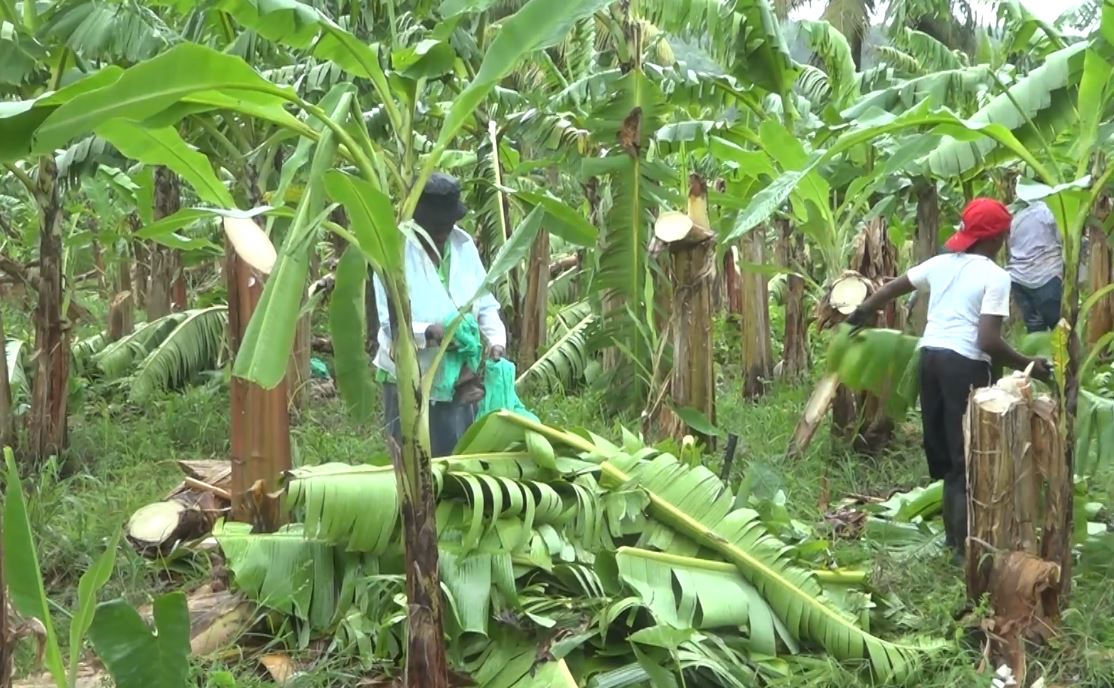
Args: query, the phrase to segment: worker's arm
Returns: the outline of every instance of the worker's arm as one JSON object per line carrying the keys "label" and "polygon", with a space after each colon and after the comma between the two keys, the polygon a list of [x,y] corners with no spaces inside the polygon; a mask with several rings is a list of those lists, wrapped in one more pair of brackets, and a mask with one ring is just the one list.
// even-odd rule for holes
{"label": "worker's arm", "polygon": [[914,291],[915,287],[907,274],[904,274],[887,283],[864,301],[848,318],[846,322],[856,328],[870,325],[878,311],[884,308],[892,301]]}
{"label": "worker's arm", "polygon": [[1012,347],[1003,336],[1004,316],[996,315],[982,314],[979,319],[978,328],[978,345],[981,350],[992,358],[995,362],[1017,370],[1024,370],[1033,362],[1033,377],[1042,380],[1047,380],[1050,372],[1047,362],[1042,359],[1025,356]]}
{"label": "worker's arm", "polygon": [[981,304],[977,335],[977,346],[995,362],[1017,370],[1025,370],[1031,363],[1033,367],[1032,376],[1037,379],[1047,381],[1051,376],[1051,365],[1043,359],[1028,357],[1015,350],[1003,337],[1003,326],[1005,319],[1009,314],[1009,305],[1011,282],[1007,273],[1001,271],[987,286]]}

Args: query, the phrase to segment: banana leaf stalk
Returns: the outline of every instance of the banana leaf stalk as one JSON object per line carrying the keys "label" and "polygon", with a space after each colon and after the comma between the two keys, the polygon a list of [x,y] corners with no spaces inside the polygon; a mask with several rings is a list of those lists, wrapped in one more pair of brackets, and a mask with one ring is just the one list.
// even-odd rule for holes
{"label": "banana leaf stalk", "polygon": [[870,635],[850,616],[826,598],[816,575],[790,561],[783,544],[770,536],[752,509],[735,509],[733,497],[710,471],[701,466],[687,467],[668,454],[626,453],[633,447],[619,447],[589,433],[561,431],[505,412],[492,415],[467,434],[459,446],[481,451],[494,451],[490,443],[507,442],[513,435],[497,428],[518,428],[518,439],[531,432],[580,452],[582,459],[599,463],[602,487],[609,490],[635,488],[644,491],[652,520],[644,532],[638,547],[651,546],[685,556],[695,554],[702,547],[719,555],[755,587],[793,638],[815,642],[839,660],[867,660],[875,674],[884,680],[909,675],[924,648],[895,644]]}

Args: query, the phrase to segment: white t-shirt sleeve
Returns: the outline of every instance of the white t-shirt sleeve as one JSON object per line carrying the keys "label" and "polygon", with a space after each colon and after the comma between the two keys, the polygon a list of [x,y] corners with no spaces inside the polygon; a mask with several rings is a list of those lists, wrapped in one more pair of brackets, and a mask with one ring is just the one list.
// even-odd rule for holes
{"label": "white t-shirt sleeve", "polygon": [[994,271],[990,276],[984,292],[980,310],[980,315],[986,315],[1008,317],[1010,313],[1010,297],[1011,281],[1008,273],[1000,269]]}
{"label": "white t-shirt sleeve", "polygon": [[912,285],[919,291],[924,291],[929,288],[931,275],[934,269],[939,263],[940,256],[936,256],[925,261],[910,268],[906,274]]}

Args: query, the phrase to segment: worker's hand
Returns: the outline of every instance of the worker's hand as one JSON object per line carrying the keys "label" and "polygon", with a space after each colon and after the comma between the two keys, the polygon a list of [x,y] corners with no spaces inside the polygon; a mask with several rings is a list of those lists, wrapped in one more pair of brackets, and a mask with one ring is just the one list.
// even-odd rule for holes
{"label": "worker's hand", "polygon": [[488,353],[488,358],[493,361],[499,361],[503,359],[506,353],[505,351],[505,347],[500,345],[494,345],[489,348]]}
{"label": "worker's hand", "polygon": [[855,309],[848,317],[845,322],[852,327],[852,334],[856,333],[862,329],[871,325],[875,314],[870,311],[865,309],[860,306]]}
{"label": "worker's hand", "polygon": [[1053,365],[1049,360],[1042,358],[1032,358],[1033,366],[1031,376],[1036,379],[1046,383],[1051,381],[1053,376]]}
{"label": "worker's hand", "polygon": [[443,325],[435,322],[427,327],[425,334],[427,345],[437,345],[445,338],[445,329]]}

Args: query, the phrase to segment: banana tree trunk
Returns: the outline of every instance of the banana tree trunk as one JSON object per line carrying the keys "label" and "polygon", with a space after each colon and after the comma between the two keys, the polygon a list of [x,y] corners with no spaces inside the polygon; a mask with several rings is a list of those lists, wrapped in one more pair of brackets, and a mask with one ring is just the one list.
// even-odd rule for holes
{"label": "banana tree trunk", "polygon": [[522,302],[522,310],[520,320],[519,344],[516,353],[519,368],[524,370],[535,362],[546,339],[546,325],[550,268],[549,262],[550,244],[549,234],[544,230],[539,231],[532,247],[527,267],[525,296]]}
{"label": "banana tree trunk", "polygon": [[[919,180],[916,186],[917,207],[916,214],[916,239],[914,261],[919,263],[935,256],[937,252],[940,221],[939,197],[935,182],[928,180]],[[911,332],[917,336],[923,335],[927,320],[928,299],[920,295],[916,300],[910,316]]]}
{"label": "banana tree trunk", "polygon": [[[870,456],[878,456],[893,438],[894,422],[885,412],[884,406],[878,397],[870,393],[854,394],[842,387],[837,395],[833,409],[833,430],[839,437],[852,439],[853,448],[858,452]],[[897,276],[898,259],[896,246],[889,240],[886,221],[882,217],[871,220],[856,238],[850,267],[869,281],[875,289]],[[891,303],[883,311],[878,326],[893,329],[902,329],[904,318],[896,303]]]}
{"label": "banana tree trunk", "polygon": [[[177,304],[180,308],[184,306],[185,297],[183,293],[185,285],[179,252],[163,246],[153,245],[150,251],[150,279],[146,305],[147,318],[149,322],[171,313]],[[169,216],[181,209],[181,190],[178,176],[165,167],[157,167],[155,174],[155,196],[154,219],[158,220]],[[177,299],[181,300],[175,305]]]}
{"label": "banana tree trunk", "polygon": [[[699,411],[714,424],[716,419],[715,394],[713,321],[714,317],[713,292],[715,288],[715,247],[713,236],[709,235],[686,245],[678,245],[671,250],[673,284],[671,310],[671,327],[673,335],[673,364],[670,382],[670,394],[675,404]],[[714,438],[682,423],[672,434],[677,440],[689,433],[714,449]]]}
{"label": "banana tree trunk", "polygon": [[1074,490],[1074,476],[1068,465],[1057,428],[1059,413],[1055,403],[1046,396],[1034,401],[1031,428],[1032,445],[1030,455],[1044,489],[1043,502],[1044,511],[1039,553],[1042,559],[1059,564],[1061,572],[1059,584],[1044,592],[1042,602],[1045,614],[1054,626],[1060,621],[1061,600],[1070,592],[1074,532],[1071,526]]}
{"label": "banana tree trunk", "polygon": [[312,340],[312,321],[308,313],[297,320],[294,344],[288,366],[285,384],[288,392],[288,400],[291,407],[299,409],[304,409],[308,400],[307,387],[311,377],[311,370],[310,365],[312,352],[311,348]]}
{"label": "banana tree trunk", "polygon": [[114,293],[110,302],[108,332],[109,341],[116,341],[133,332],[134,328],[135,294],[132,287],[131,260],[129,256],[125,255],[120,257],[117,262]]}
{"label": "banana tree trunk", "polygon": [[408,641],[404,684],[409,687],[448,688],[447,661],[444,643],[442,597],[439,572],[439,556],[436,520],[436,487],[432,473],[428,405],[423,392],[416,346],[410,333],[413,320],[404,271],[395,274],[384,273],[379,276],[387,292],[396,373],[402,445],[398,445],[391,437],[388,442],[398,484],[404,535],[408,615]]}
{"label": "banana tree trunk", "polygon": [[1048,397],[1034,399],[1028,382],[1012,389],[998,387],[979,389],[971,395],[966,418],[968,489],[968,527],[966,573],[968,599],[975,604],[988,593],[993,608],[994,630],[990,655],[995,662],[1006,662],[1021,685],[1025,685],[1026,663],[1025,644],[1049,638],[1059,622],[1061,593],[1070,573],[1071,532],[1063,530],[1065,495],[1074,491],[1070,472],[1064,471],[1064,457],[1057,428],[1055,403]]}
{"label": "banana tree trunk", "polygon": [[[147,282],[149,277],[149,252],[146,244],[143,240],[132,238],[129,242],[135,272],[127,278],[132,285],[135,307],[145,309],[146,305]],[[142,222],[137,213],[133,212],[128,216],[128,223],[133,235],[142,228]]]}
{"label": "banana tree trunk", "polygon": [[[534,242],[526,268],[526,284],[525,291],[521,304],[517,356],[519,368],[524,370],[533,364],[537,359],[541,350],[545,346],[547,333],[548,293],[549,281],[553,275],[550,260],[550,238],[548,232],[543,228],[538,234]],[[551,186],[555,188],[559,182],[559,171],[554,165],[548,169],[548,180]]]}
{"label": "banana tree trunk", "polygon": [[[16,439],[14,412],[14,401],[10,384],[10,372],[7,367],[6,344],[6,336],[3,321],[3,313],[0,309],[0,450],[9,446],[14,448]],[[0,595],[3,595],[3,584],[0,582]],[[0,633],[0,639],[7,637]],[[0,673],[4,666],[0,665]],[[5,608],[0,604],[0,610]],[[4,686],[0,682],[0,687]]]}
{"label": "banana tree trunk", "polygon": [[[1109,240],[1101,227],[1092,226],[1089,230],[1089,242],[1087,275],[1088,291],[1092,294],[1114,281],[1114,254]],[[1114,331],[1114,295],[1108,294],[1100,299],[1092,308],[1088,316],[1086,333],[1085,334],[1088,345],[1093,346],[1108,332]]]}
{"label": "banana tree trunk", "polygon": [[[671,336],[672,364],[668,380],[669,397],[677,407],[695,410],[715,424],[715,389],[713,341],[714,295],[717,290],[715,234],[710,227],[707,204],[707,184],[701,176],[692,173],[689,180],[688,216],[676,214],[673,221],[666,221],[665,214],[655,224],[655,241],[669,248],[669,284],[658,292],[669,297],[669,301],[663,305],[662,312],[669,315],[664,329]],[[671,436],[678,441],[691,434],[711,448],[715,447],[714,437],[687,423],[662,400],[654,399],[648,416],[659,420],[659,427],[650,429],[648,436]],[[681,219],[680,230],[674,229],[675,219]]]}
{"label": "banana tree trunk", "polygon": [[728,320],[741,328],[743,309],[742,276],[739,269],[738,260],[738,247],[730,246],[724,253],[724,279]]}
{"label": "banana tree trunk", "polygon": [[779,263],[790,272],[787,278],[785,293],[785,317],[781,377],[788,380],[799,380],[807,375],[809,366],[808,353],[808,324],[805,304],[806,284],[800,272],[805,266],[804,239],[800,232],[795,232],[792,223],[783,219],[778,221],[780,230],[779,253]]}
{"label": "banana tree trunk", "polygon": [[[287,371],[287,384],[290,408],[304,409],[309,399],[308,386],[312,376],[311,367],[313,330],[312,313],[306,311],[299,319],[296,326],[295,338]],[[309,279],[311,283],[319,279],[321,268],[320,259],[315,250],[310,254]]]}
{"label": "banana tree trunk", "polygon": [[38,288],[38,301],[35,313],[35,372],[30,413],[30,459],[40,463],[64,450],[67,439],[67,407],[70,360],[69,340],[70,336],[69,325],[63,318],[63,279],[61,222],[62,212],[58,187],[58,172],[53,156],[44,156],[39,163],[35,195],[41,220],[40,237],[40,272]]}
{"label": "banana tree trunk", "polygon": [[[232,515],[235,520],[252,524],[257,532],[273,532],[284,522],[285,514],[278,499],[279,480],[292,466],[286,379],[269,391],[238,377],[233,376],[230,384],[231,402],[231,469]],[[244,262],[229,243],[226,247],[226,269],[229,308],[228,314],[231,355],[234,359],[262,293],[264,276]]]}
{"label": "banana tree trunk", "polygon": [[[742,326],[744,369],[744,397],[753,400],[764,395],[766,382],[771,378],[773,370],[773,360],[769,308],[768,280],[761,271],[743,268],[742,273]],[[742,261],[758,267],[766,263],[766,239],[764,228],[760,227],[746,234],[742,240]]]}
{"label": "banana tree trunk", "polygon": [[91,241],[91,249],[96,271],[96,278],[100,294],[102,298],[111,297],[108,293],[108,284],[106,280],[107,271],[103,253],[100,243],[97,239],[94,231]]}

